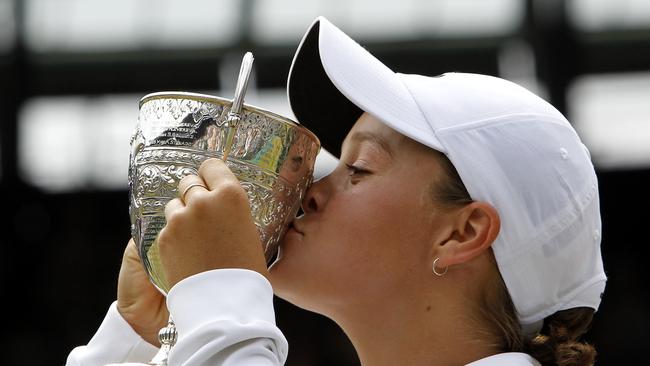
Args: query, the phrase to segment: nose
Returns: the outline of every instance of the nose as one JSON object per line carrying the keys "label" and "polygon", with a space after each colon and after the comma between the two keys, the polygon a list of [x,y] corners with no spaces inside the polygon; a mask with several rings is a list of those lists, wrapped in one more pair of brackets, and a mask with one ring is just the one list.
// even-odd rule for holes
{"label": "nose", "polygon": [[329,177],[325,177],[325,178],[313,183],[310,187],[306,192],[302,202],[301,208],[304,213],[311,213],[318,212],[323,206],[325,202],[326,198],[327,182]]}

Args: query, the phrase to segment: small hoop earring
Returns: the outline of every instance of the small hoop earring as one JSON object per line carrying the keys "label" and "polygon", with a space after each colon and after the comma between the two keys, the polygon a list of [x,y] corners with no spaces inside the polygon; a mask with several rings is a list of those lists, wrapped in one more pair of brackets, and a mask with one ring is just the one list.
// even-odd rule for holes
{"label": "small hoop earring", "polygon": [[436,270],[436,264],[439,259],[439,257],[438,257],[434,259],[432,269],[434,274],[440,277],[444,276],[447,272],[448,271],[448,267],[445,267],[443,272],[441,273]]}

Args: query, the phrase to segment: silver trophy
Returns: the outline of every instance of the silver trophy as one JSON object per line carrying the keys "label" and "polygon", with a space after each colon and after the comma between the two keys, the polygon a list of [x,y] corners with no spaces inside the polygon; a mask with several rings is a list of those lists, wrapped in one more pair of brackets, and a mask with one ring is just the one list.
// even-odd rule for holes
{"label": "silver trophy", "polygon": [[[207,95],[182,92],[160,92],[147,95],[141,99],[138,122],[132,139],[129,172],[131,233],[136,243],[144,266],[153,284],[165,295],[170,288],[161,268],[156,240],[158,234],[165,224],[164,208],[168,201],[178,196],[178,182],[187,174],[197,174],[200,163],[209,158],[222,158],[237,177],[248,195],[254,221],[258,229],[267,262],[273,261],[278,244],[298,210],[305,192],[312,180],[314,162],[321,145],[317,137],[304,127],[289,119],[262,109],[243,104],[253,60],[252,54],[247,53],[243,60],[233,100]],[[166,365],[168,353],[176,340],[176,330],[170,317],[169,325],[160,332],[161,349],[149,365]]]}

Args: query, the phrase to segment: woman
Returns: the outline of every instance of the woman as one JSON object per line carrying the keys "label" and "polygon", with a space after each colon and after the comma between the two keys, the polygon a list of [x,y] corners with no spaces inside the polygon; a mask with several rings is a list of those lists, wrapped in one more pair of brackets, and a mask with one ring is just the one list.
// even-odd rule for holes
{"label": "woman", "polygon": [[[312,185],[303,202],[304,215],[296,219],[282,242],[277,260],[267,271],[246,197],[232,173],[217,159],[205,161],[197,175],[184,178],[178,187],[183,196],[170,202],[166,208],[167,225],[159,235],[160,252],[167,278],[173,286],[166,302],[179,330],[179,340],[172,350],[170,364],[278,365],[286,360],[287,342],[274,324],[269,280],[277,296],[335,320],[349,336],[364,366],[391,365],[593,365],[596,350],[577,339],[586,331],[598,306],[606,283],[600,252],[600,222],[597,181],[586,149],[564,117],[550,105],[524,89],[506,81],[483,75],[451,73],[435,77],[395,74],[324,18],[318,18],[305,36],[294,59],[289,79],[289,98],[296,117],[320,136],[344,136],[339,163],[335,170]],[[165,302],[144,277],[131,242],[125,253],[117,302],[90,345],[74,350],[68,363],[142,360],[154,349],[139,338],[155,344],[155,334],[167,317]],[[123,345],[108,345],[119,331]],[[323,140],[323,145],[333,151],[336,147]]]}

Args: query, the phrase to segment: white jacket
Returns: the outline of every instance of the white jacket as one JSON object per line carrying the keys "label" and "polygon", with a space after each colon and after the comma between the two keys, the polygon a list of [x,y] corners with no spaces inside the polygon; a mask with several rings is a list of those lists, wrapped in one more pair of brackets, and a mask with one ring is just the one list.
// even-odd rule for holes
{"label": "white jacket", "polygon": [[[279,366],[285,363],[288,351],[288,342],[276,326],[273,305],[273,293],[270,283],[261,275],[253,271],[238,269],[223,269],[205,272],[185,279],[172,288],[167,297],[167,304],[177,328],[179,337],[170,354],[169,365],[198,366],[218,365],[227,366]],[[102,366],[107,364],[134,362],[146,363],[156,354],[157,348],[143,340],[120,315],[114,302],[97,332],[86,346],[75,347],[68,357],[66,366]],[[540,366],[530,355],[521,353],[503,353],[472,362],[467,366]]]}
{"label": "white jacket", "polygon": [[[276,326],[273,305],[273,293],[270,283],[261,275],[254,271],[235,269],[221,269],[202,273],[185,279],[172,288],[167,297],[167,305],[173,317],[179,336],[170,354],[169,365],[222,365],[226,366],[259,365],[283,365],[287,358],[288,344],[284,336]],[[69,355],[66,366],[96,366],[114,363],[150,361],[157,349],[142,339],[120,315],[113,303],[99,329],[87,345],[75,348]]]}

